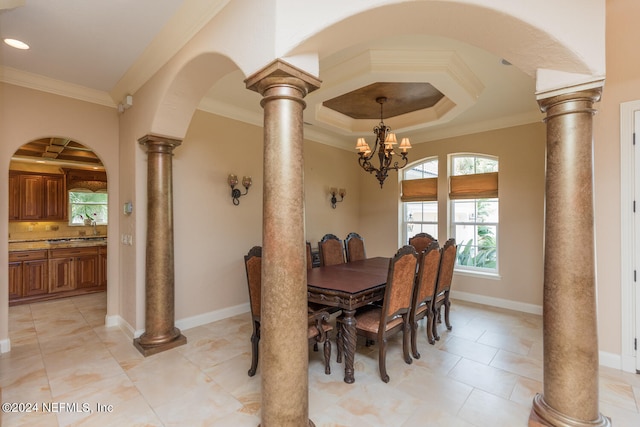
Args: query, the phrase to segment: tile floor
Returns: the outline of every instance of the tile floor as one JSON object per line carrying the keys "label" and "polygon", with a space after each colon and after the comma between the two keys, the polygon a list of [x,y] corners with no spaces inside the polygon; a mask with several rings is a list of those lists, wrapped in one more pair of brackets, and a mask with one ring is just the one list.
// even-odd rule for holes
{"label": "tile floor", "polygon": [[[1,426],[59,426],[78,425],[99,426],[257,426],[260,420],[260,368],[254,378],[247,377],[250,360],[250,322],[248,313],[184,331],[188,339],[187,345],[146,358],[142,357],[121,330],[104,326],[106,294],[89,295],[10,308],[11,352],[0,355],[0,381],[3,402],[39,403],[38,413],[2,413]],[[310,416],[317,426],[448,426],[526,426],[534,394],[542,389],[542,317],[462,302],[453,301],[451,318],[454,328],[450,333],[440,327],[442,338],[434,347],[426,343],[424,323],[420,327],[419,350],[423,356],[407,366],[402,360],[400,337],[390,344],[386,360],[391,381],[387,385],[380,380],[377,365],[377,347],[368,348],[359,343],[356,359],[356,384],[343,383],[343,367],[335,362],[335,344],[333,348],[331,376],[324,375],[322,352],[309,354]],[[600,411],[613,419],[613,426],[640,426],[640,376],[602,367],[600,373]],[[58,403],[58,412],[42,413],[42,403],[49,403],[51,412]],[[62,403],[78,405],[62,411]]]}

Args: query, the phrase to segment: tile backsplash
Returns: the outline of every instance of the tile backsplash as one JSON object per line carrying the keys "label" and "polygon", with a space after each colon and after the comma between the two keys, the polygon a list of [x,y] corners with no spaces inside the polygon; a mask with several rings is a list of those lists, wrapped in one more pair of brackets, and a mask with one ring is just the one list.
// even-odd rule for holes
{"label": "tile backsplash", "polygon": [[[59,222],[49,221],[37,221],[32,222],[26,221],[9,221],[9,241],[22,240],[44,240],[58,238],[84,236],[94,236],[94,231],[93,226],[69,226],[66,221]],[[101,236],[105,236],[107,232],[107,225],[96,225],[96,233]]]}

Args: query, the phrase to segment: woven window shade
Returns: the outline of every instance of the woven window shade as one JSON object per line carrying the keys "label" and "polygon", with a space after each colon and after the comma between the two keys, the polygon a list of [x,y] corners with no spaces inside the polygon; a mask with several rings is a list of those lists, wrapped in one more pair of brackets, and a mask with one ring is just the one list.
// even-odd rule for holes
{"label": "woven window shade", "polygon": [[423,178],[425,179],[405,180],[401,181],[402,191],[401,201],[405,202],[426,201],[437,201],[437,178]]}
{"label": "woven window shade", "polygon": [[491,173],[453,176],[450,177],[450,199],[464,199],[487,198],[494,198],[498,197],[498,172]]}

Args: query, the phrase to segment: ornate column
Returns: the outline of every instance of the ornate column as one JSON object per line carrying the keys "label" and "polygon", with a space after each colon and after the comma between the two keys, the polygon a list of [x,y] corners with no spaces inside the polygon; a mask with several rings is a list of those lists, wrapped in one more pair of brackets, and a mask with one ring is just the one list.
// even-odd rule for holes
{"label": "ornate column", "polygon": [[308,360],[306,266],[306,252],[304,230],[303,147],[303,111],[306,105],[303,99],[307,93],[318,88],[321,83],[318,79],[280,60],[272,63],[246,80],[246,87],[263,95],[261,103],[264,109],[264,160],[261,334],[260,360],[262,383],[261,427],[289,427],[314,426],[308,417]]}
{"label": "ornate column", "polygon": [[174,148],[180,145],[182,141],[154,135],[147,135],[139,139],[140,144],[146,146],[148,155],[147,190],[147,224],[145,306],[145,332],[138,338],[134,340],[134,346],[146,357],[181,345],[186,343],[186,338],[175,325],[174,282],[173,202],[172,197],[172,155]]}
{"label": "ornate column", "polygon": [[595,245],[593,207],[592,118],[595,111],[592,105],[600,99],[602,88],[598,87],[538,100],[542,111],[547,113],[547,145],[544,288],[543,314],[544,328],[544,392],[535,396],[528,426],[594,427],[611,425],[609,419],[599,413],[598,373],[599,369],[596,310]]}

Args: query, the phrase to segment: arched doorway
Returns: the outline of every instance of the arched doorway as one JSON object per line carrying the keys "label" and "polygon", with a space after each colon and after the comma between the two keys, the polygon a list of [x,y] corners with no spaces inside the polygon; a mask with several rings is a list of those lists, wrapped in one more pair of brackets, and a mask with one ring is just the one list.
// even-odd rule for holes
{"label": "arched doorway", "polygon": [[[33,140],[19,147],[11,158],[9,170],[9,210],[8,215],[9,245],[9,306],[16,306],[58,300],[92,294],[102,294],[92,299],[91,307],[102,306],[102,311],[106,311],[107,267],[107,246],[108,212],[107,175],[101,159],[90,147],[68,138],[56,137],[46,137]],[[91,321],[97,324],[104,324],[104,312]]]}

